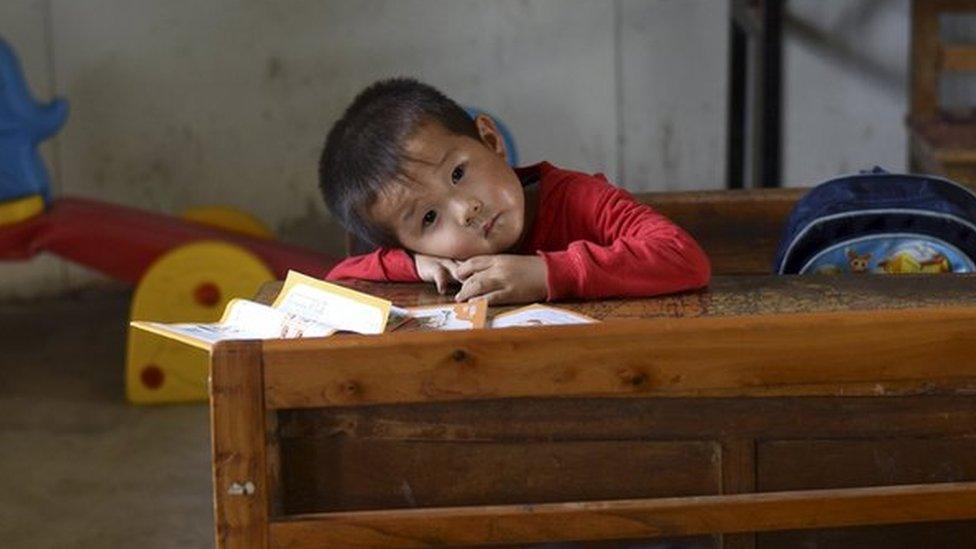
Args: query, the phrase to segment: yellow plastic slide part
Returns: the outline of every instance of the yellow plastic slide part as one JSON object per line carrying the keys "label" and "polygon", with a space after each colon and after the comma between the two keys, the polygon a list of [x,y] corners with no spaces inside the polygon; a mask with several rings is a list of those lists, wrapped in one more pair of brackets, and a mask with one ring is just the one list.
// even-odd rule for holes
{"label": "yellow plastic slide part", "polygon": [[259,238],[270,239],[274,238],[273,232],[257,218],[250,214],[229,206],[199,206],[187,210],[180,216],[185,220],[201,224],[224,229]]}
{"label": "yellow plastic slide part", "polygon": [[0,226],[8,225],[20,222],[40,214],[44,211],[44,203],[43,198],[39,195],[31,195],[25,197],[8,201],[0,202]]}
{"label": "yellow plastic slide part", "polygon": [[[151,265],[135,290],[131,310],[131,320],[147,320],[171,323],[178,322],[214,322],[220,319],[228,301],[236,297],[252,298],[263,283],[274,279],[273,273],[261,259],[241,247],[218,241],[202,241],[181,246],[167,253]],[[208,396],[207,383],[209,353],[172,340],[130,327],[128,332],[126,370],[126,395],[130,402],[142,404],[205,400]]]}

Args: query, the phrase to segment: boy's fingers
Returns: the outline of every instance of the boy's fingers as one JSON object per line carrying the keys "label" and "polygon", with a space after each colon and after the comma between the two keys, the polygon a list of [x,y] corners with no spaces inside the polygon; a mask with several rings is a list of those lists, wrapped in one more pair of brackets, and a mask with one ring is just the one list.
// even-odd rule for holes
{"label": "boy's fingers", "polygon": [[444,268],[440,268],[435,271],[434,276],[435,282],[437,289],[438,293],[445,294],[450,281],[449,274]]}
{"label": "boy's fingers", "polygon": [[475,273],[489,268],[492,264],[492,256],[475,256],[461,263],[458,268],[458,276],[463,279],[468,277]]}
{"label": "boy's fingers", "polygon": [[445,262],[442,266],[446,269],[449,274],[454,280],[461,281],[460,276],[458,270],[460,263],[456,261],[450,260],[452,261]]}
{"label": "boy's fingers", "polygon": [[488,278],[481,276],[473,276],[464,281],[461,289],[455,297],[455,302],[462,302],[482,294],[491,289]]}
{"label": "boy's fingers", "polygon": [[477,278],[469,278],[462,283],[461,290],[456,294],[454,298],[456,302],[462,302],[477,294],[477,290],[480,285]]}

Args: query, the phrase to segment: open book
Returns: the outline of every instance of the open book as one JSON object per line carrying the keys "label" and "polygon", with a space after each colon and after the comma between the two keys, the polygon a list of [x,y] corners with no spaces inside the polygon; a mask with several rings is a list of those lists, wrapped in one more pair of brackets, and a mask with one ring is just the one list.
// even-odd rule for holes
{"label": "open book", "polygon": [[478,299],[462,303],[406,308],[397,307],[387,300],[301,274],[290,270],[278,296],[271,306],[244,299],[231,299],[221,319],[215,323],[163,323],[141,320],[130,322],[133,327],[183,342],[209,351],[217,341],[236,339],[261,339],[323,337],[339,332],[351,332],[363,334],[377,334],[392,331],[458,330],[501,327],[584,323],[596,320],[572,312],[542,305],[533,305],[501,314],[489,323],[487,319],[488,306],[485,300]]}
{"label": "open book", "polygon": [[276,300],[270,306],[244,299],[233,299],[229,302],[221,319],[215,323],[183,323],[169,324],[146,321],[132,321],[132,326],[208,350],[218,341],[233,339],[260,339],[318,337],[329,336],[341,330],[364,334],[376,334],[391,330],[409,319],[407,310],[394,307],[389,301],[298,273],[290,271]]}

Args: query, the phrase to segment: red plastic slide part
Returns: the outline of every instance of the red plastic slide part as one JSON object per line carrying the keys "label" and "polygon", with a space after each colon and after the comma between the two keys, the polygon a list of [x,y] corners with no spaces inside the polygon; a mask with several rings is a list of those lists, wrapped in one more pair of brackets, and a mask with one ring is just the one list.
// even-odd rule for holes
{"label": "red plastic slide part", "polygon": [[134,208],[79,198],[62,198],[54,200],[47,212],[19,223],[0,227],[0,260],[23,260],[45,251],[89,267],[121,281],[136,284],[152,263],[163,254],[178,246],[199,240],[217,240],[239,245],[263,259],[278,278],[283,278],[290,268],[315,277],[323,277],[338,259],[316,251],[271,240],[256,238],[225,230],[185,221],[176,217]]}

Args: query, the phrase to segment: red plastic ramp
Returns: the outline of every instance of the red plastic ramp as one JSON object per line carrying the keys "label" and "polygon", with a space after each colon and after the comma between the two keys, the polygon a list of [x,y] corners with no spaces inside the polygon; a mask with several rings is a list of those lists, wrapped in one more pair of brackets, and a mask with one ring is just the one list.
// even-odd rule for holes
{"label": "red plastic ramp", "polygon": [[217,240],[239,245],[264,260],[277,277],[283,278],[289,268],[322,278],[338,260],[323,253],[273,240],[267,240],[183,220],[173,216],[92,200],[76,198],[62,198],[54,201],[45,213],[25,221],[0,228],[0,260],[26,260],[42,252],[49,252],[74,262],[88,266],[118,280],[136,284],[154,261],[175,247],[200,240]]}

